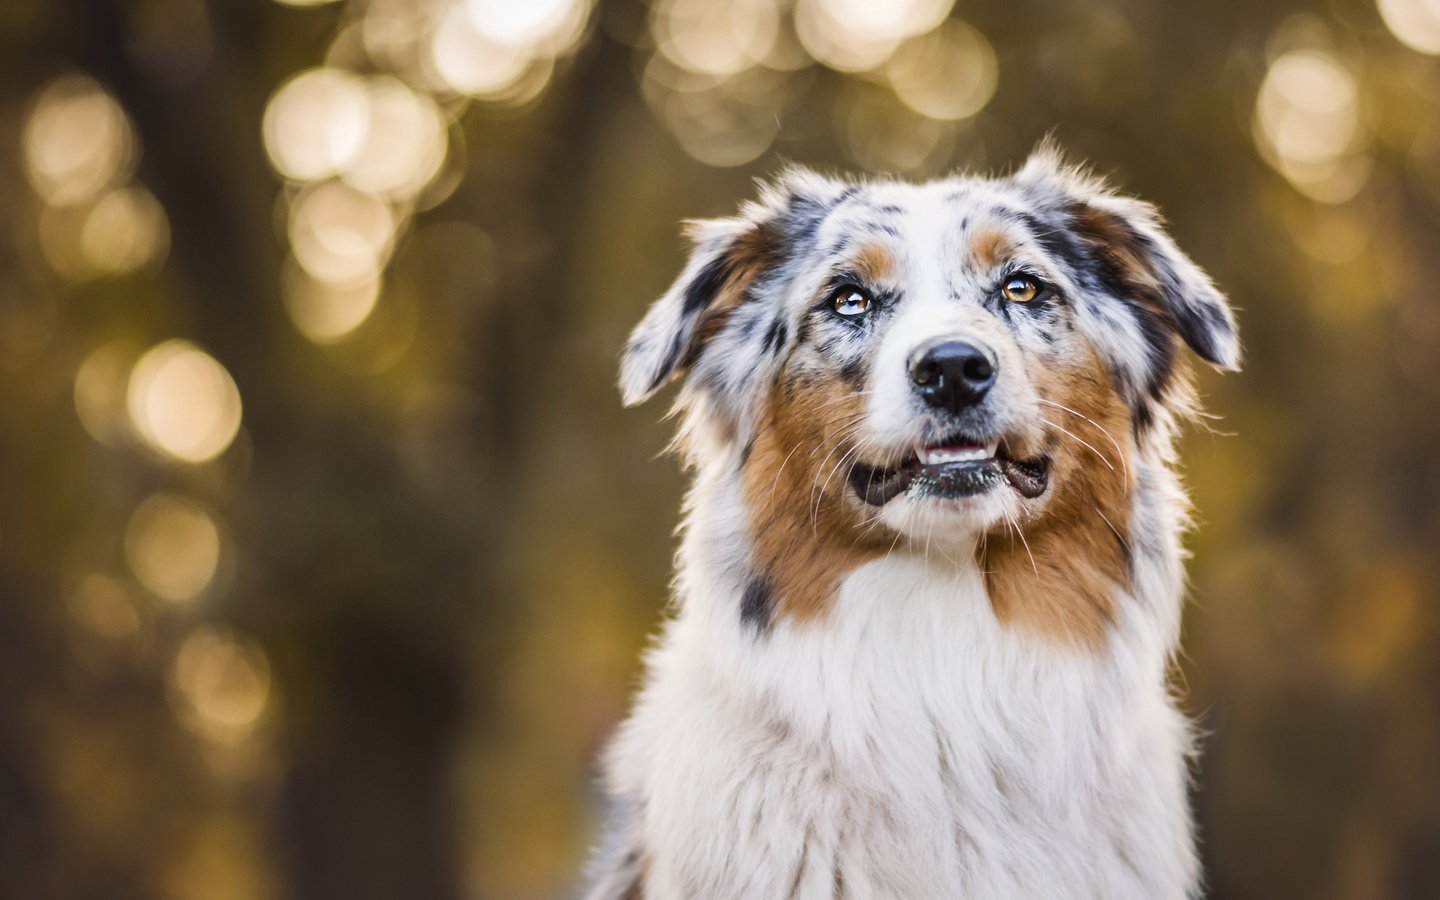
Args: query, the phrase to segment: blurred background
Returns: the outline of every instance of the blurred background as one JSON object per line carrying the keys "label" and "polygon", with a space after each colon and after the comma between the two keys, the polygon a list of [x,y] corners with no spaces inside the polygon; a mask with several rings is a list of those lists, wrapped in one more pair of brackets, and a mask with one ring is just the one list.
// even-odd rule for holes
{"label": "blurred background", "polygon": [[1201,379],[1215,422],[1188,435],[1184,455],[1199,514],[1182,679],[1203,732],[1196,801],[1213,898],[1431,898],[1440,894],[1440,112],[1440,1],[1243,0],[1167,5],[1134,0],[729,0],[3,0],[0,28],[0,896],[28,899],[556,898],[568,895],[601,819],[592,760],[625,708],[642,649],[664,608],[682,477],[664,447],[663,402],[623,413],[612,383],[623,337],[683,261],[678,219],[727,213],[782,162],[911,176],[1012,167],[1046,133],[1170,214],[1177,239],[1235,299],[1249,353],[1243,375]]}

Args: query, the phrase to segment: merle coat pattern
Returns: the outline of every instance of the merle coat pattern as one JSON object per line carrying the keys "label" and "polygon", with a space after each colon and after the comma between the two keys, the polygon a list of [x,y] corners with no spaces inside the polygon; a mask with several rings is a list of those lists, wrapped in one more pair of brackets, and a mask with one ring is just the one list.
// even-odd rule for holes
{"label": "merle coat pattern", "polygon": [[1043,147],[1013,176],[959,176],[921,184],[833,179],[799,169],[786,172],[734,217],[691,224],[694,251],[683,273],[638,325],[624,355],[620,387],[631,405],[680,377],[678,450],[693,473],[678,560],[675,612],[649,657],[646,683],[605,758],[617,818],[595,867],[590,898],[773,897],[1183,898],[1197,894],[1199,879],[1186,797],[1189,732],[1167,678],[1179,631],[1187,505],[1175,468],[1175,429],[1195,409],[1183,345],[1219,369],[1236,369],[1240,354],[1233,314],[1212,283],[1173,243],[1150,205],[1126,198]]}

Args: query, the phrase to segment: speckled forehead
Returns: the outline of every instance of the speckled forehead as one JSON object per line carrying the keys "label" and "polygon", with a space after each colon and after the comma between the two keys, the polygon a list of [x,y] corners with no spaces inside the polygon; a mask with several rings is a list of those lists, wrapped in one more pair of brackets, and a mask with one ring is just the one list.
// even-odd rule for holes
{"label": "speckled forehead", "polygon": [[821,264],[832,265],[871,246],[883,247],[895,256],[897,278],[931,273],[987,272],[1015,255],[1041,256],[1031,224],[1037,221],[1033,200],[1005,182],[965,178],[954,178],[917,185],[897,182],[872,183],[849,193],[828,215],[818,231],[816,248]]}

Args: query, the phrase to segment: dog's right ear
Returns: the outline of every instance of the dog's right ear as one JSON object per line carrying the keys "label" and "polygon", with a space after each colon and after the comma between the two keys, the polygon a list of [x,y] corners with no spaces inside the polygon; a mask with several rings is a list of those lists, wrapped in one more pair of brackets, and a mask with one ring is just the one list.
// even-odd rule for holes
{"label": "dog's right ear", "polygon": [[710,338],[719,331],[726,317],[745,299],[748,288],[793,252],[798,241],[813,233],[843,185],[799,168],[785,172],[774,185],[762,186],[759,202],[747,203],[736,217],[689,221],[685,230],[694,247],[682,274],[652,306],[631,335],[621,362],[620,385],[624,405],[633,406],[649,398],[672,378],[690,368]]}

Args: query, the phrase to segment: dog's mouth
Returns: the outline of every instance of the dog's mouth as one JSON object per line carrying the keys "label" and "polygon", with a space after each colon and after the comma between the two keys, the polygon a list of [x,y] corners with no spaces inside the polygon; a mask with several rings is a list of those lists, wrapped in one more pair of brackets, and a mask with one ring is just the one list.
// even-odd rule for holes
{"label": "dog's mouth", "polygon": [[917,447],[896,464],[886,468],[857,462],[850,470],[850,484],[862,501],[874,506],[882,506],[904,492],[918,498],[947,500],[978,496],[1005,484],[1027,499],[1039,497],[1048,487],[1049,457],[1041,456],[1024,459],[1012,456],[1000,438],[980,440],[962,435],[954,435],[940,442]]}

